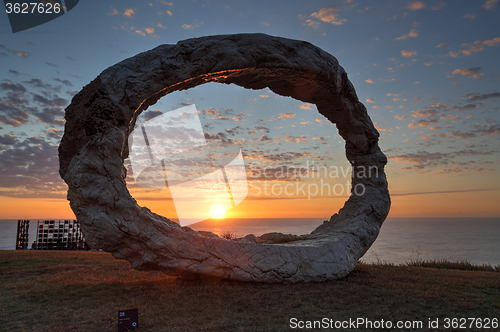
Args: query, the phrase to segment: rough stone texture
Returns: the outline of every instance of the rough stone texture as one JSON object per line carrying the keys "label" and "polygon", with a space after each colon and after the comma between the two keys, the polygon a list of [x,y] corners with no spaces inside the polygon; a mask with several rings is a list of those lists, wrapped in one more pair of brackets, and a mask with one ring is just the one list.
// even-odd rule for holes
{"label": "rough stone texture", "polygon": [[[68,197],[71,207],[81,224],[86,239],[91,246],[110,252],[117,258],[129,260],[133,268],[141,270],[158,269],[170,275],[191,276],[201,275],[238,280],[260,282],[286,282],[319,281],[341,278],[347,275],[375,240],[390,208],[390,199],[384,169],[387,159],[378,146],[378,134],[346,73],[334,57],[310,43],[260,34],[235,34],[203,37],[181,41],[174,45],[162,45],[111,66],[78,93],[67,108],[65,131],[59,148],[60,174],[68,185]],[[270,88],[275,93],[317,105],[318,111],[335,124],[346,143],[346,155],[353,167],[352,187],[362,183],[367,188],[363,195],[352,194],[342,209],[307,236],[296,236],[272,234],[261,237],[249,237],[235,241],[212,236],[183,227],[138,205],[128,192],[124,179],[127,174],[122,162],[128,155],[128,137],[140,113],[168,93],[191,88],[207,82],[231,83],[250,89]],[[367,177],[357,177],[356,168],[370,166],[378,168],[378,174]]]}

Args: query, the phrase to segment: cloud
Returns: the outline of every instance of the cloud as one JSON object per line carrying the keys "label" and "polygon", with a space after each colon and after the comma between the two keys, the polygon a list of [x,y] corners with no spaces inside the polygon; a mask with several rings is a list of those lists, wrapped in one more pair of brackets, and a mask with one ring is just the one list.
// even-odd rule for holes
{"label": "cloud", "polygon": [[375,99],[368,98],[370,99],[366,99],[366,102],[371,103],[375,103]]}
{"label": "cloud", "polygon": [[391,191],[391,196],[399,196],[418,195],[437,194],[457,193],[463,193],[484,191],[488,191],[491,189],[474,189],[470,190],[459,190],[445,191],[425,192],[402,193],[392,193]]}
{"label": "cloud", "polygon": [[16,76],[18,76],[22,74],[18,72],[18,71],[10,69],[9,72],[10,73]]}
{"label": "cloud", "polygon": [[[19,57],[24,58],[28,58],[28,53],[21,51],[14,50],[7,47],[3,44],[0,44],[0,49],[4,49],[7,52]],[[8,54],[3,52],[0,52],[1,55],[8,56]]]}
{"label": "cloud", "polygon": [[2,135],[4,136],[0,136],[0,145],[15,145],[17,142],[17,140],[15,136],[14,135],[6,134]]}
{"label": "cloud", "polygon": [[147,111],[142,113],[140,116],[141,121],[148,121],[162,114],[164,114],[159,110],[149,110]]}
{"label": "cloud", "polygon": [[194,20],[192,24],[183,24],[181,27],[184,29],[194,30],[196,28],[201,27],[199,26],[204,24],[204,22],[203,21],[197,22],[199,21]]}
{"label": "cloud", "polygon": [[108,13],[108,15],[115,15],[119,14],[119,11],[115,9],[113,9],[111,13]]}
{"label": "cloud", "polygon": [[[23,83],[25,83],[34,87],[45,89],[53,89],[53,88],[50,84],[42,83],[44,82],[40,79],[36,78],[33,78],[29,81],[23,81]],[[53,90],[57,91],[56,89]]]}
{"label": "cloud", "polygon": [[402,56],[407,57],[412,57],[418,54],[417,53],[416,51],[410,51],[402,50],[401,52]]}
{"label": "cloud", "polygon": [[375,84],[374,83],[371,79],[367,79],[367,80],[364,81],[371,84]]}
{"label": "cloud", "polygon": [[167,28],[160,23],[159,22],[157,26],[162,29],[166,29]]}
{"label": "cloud", "polygon": [[405,34],[399,37],[395,38],[395,40],[403,40],[409,38],[413,38],[418,36],[418,33],[416,29],[414,27],[413,30],[412,28],[408,34]]}
{"label": "cloud", "polygon": [[59,142],[62,137],[63,133],[63,130],[59,129],[51,128],[50,131],[46,132],[45,131],[45,135],[49,138],[55,139]]}
{"label": "cloud", "polygon": [[396,114],[395,117],[395,119],[402,121],[406,119],[406,115],[402,116]]}
{"label": "cloud", "polygon": [[22,93],[26,92],[26,88],[23,86],[24,85],[7,82],[8,83],[1,83],[0,86],[0,90],[6,91],[10,91],[8,90],[18,93]]}
{"label": "cloud", "polygon": [[0,152],[0,172],[2,175],[2,180],[0,183],[0,193],[3,195],[17,197],[40,197],[65,198],[67,191],[67,186],[60,177],[58,173],[59,164],[58,157],[58,143],[53,145],[51,142],[40,137],[30,137],[22,141],[9,146],[11,147]]}
{"label": "cloud", "polygon": [[493,9],[496,5],[496,3],[499,1],[497,0],[489,0],[485,2],[481,7],[485,8],[487,10]]}
{"label": "cloud", "polygon": [[301,109],[307,110],[311,110],[314,109],[314,105],[309,103],[303,103],[300,105],[295,106],[298,107]]}
{"label": "cloud", "polygon": [[172,11],[168,10],[166,12],[171,18],[173,14]]}
{"label": "cloud", "polygon": [[272,139],[267,135],[262,135],[260,139],[260,141],[272,141]]}
{"label": "cloud", "polygon": [[226,137],[225,133],[220,132],[216,134],[210,134],[207,132],[205,132],[204,135],[206,139],[215,140],[221,140],[226,139]]}
{"label": "cloud", "polygon": [[306,136],[304,135],[293,137],[295,136],[287,136],[287,134],[284,138],[286,142],[306,143],[308,143]]}
{"label": "cloud", "polygon": [[424,3],[420,1],[416,1],[414,2],[410,2],[407,7],[409,9],[415,11],[413,10],[418,10],[422,9],[426,7]]}
{"label": "cloud", "polygon": [[440,121],[436,119],[426,120],[421,119],[416,122],[417,123],[413,122],[408,125],[408,128],[413,129],[415,128],[415,126],[423,127],[427,127],[432,130],[436,130],[441,128],[433,125],[440,124]]}
{"label": "cloud", "polygon": [[432,163],[439,162],[446,158],[450,156],[450,154],[446,153],[437,152],[433,153],[426,152],[425,150],[421,152],[392,156],[387,157],[390,159],[394,159],[399,162],[405,162],[419,164],[427,164]]}
{"label": "cloud", "polygon": [[477,40],[471,44],[469,44],[465,43],[461,45],[463,48],[455,52],[449,52],[448,55],[449,56],[456,58],[464,55],[467,56],[471,55],[474,53],[478,52],[483,51],[486,46],[491,47],[500,45],[500,37],[497,37],[490,40],[485,40],[483,41]]}
{"label": "cloud", "polygon": [[325,7],[321,9],[317,12],[312,13],[311,16],[319,19],[324,22],[330,23],[336,25],[340,25],[346,22],[346,19],[338,19],[337,15],[334,13],[339,9],[335,6],[328,6],[330,7]]}
{"label": "cloud", "polygon": [[483,100],[493,98],[500,97],[500,92],[491,92],[489,93],[470,94],[467,95],[470,100],[475,100],[473,101],[479,100]]}
{"label": "cloud", "polygon": [[421,135],[421,139],[426,140],[428,140],[432,138],[438,137],[442,137],[442,138],[446,137],[446,134],[444,133],[432,133],[434,134],[429,134],[422,136]]}
{"label": "cloud", "polygon": [[169,2],[162,0],[161,2],[164,4],[172,7],[174,5],[173,2]]}
{"label": "cloud", "polygon": [[420,109],[416,110],[418,111],[411,111],[412,117],[420,118],[424,117],[437,116],[437,114],[436,110],[432,109],[429,109],[425,111],[423,111]]}
{"label": "cloud", "polygon": [[261,125],[257,127],[254,129],[260,130],[258,131],[269,133],[270,131],[270,129],[264,126]]}
{"label": "cloud", "polygon": [[450,132],[450,136],[456,138],[462,139],[475,138],[477,135],[473,133],[461,132],[458,130],[454,130]]}
{"label": "cloud", "polygon": [[466,19],[474,20],[477,16],[474,14],[467,14],[463,15],[463,18],[468,18]]}
{"label": "cloud", "polygon": [[317,12],[312,13],[309,17],[312,17],[306,20],[307,16],[299,15],[299,19],[306,19],[304,24],[305,25],[315,28],[319,27],[320,23],[314,19],[317,19],[323,22],[329,23],[335,25],[341,25],[348,21],[345,19],[339,19],[336,13],[339,9],[335,6],[329,6],[321,9]]}
{"label": "cloud", "polygon": [[21,94],[12,92],[8,92],[7,96],[0,99],[0,123],[1,123],[15,127],[19,126],[28,122],[29,114],[35,112],[37,109],[27,106],[27,100],[21,96]]}
{"label": "cloud", "polygon": [[65,122],[64,117],[64,111],[60,108],[56,107],[52,107],[50,108],[46,108],[42,109],[42,111],[34,113],[34,114],[42,123],[60,126],[63,126]]}
{"label": "cloud", "polygon": [[460,111],[467,110],[477,109],[479,107],[475,104],[466,104],[462,106],[452,105],[449,108],[452,110],[456,110]]}
{"label": "cloud", "polygon": [[436,11],[442,9],[445,5],[446,7],[446,3],[442,1],[443,2],[441,2],[436,5],[435,5],[432,7],[430,8],[434,11]]}
{"label": "cloud", "polygon": [[452,74],[458,74],[464,76],[469,75],[476,79],[478,79],[485,75],[482,73],[480,73],[481,67],[473,67],[475,68],[457,69],[452,72]]}
{"label": "cloud", "polygon": [[133,17],[131,16],[135,15],[135,11],[131,8],[128,8],[130,9],[125,10],[124,15],[128,17]]}
{"label": "cloud", "polygon": [[293,113],[280,113],[278,119],[291,118],[292,118],[297,114]]}
{"label": "cloud", "polygon": [[154,28],[150,27],[149,28],[145,28],[145,31],[149,34],[153,34],[154,32]]}
{"label": "cloud", "polygon": [[60,98],[48,99],[41,95],[33,95],[33,100],[47,106],[66,106],[68,103],[67,99],[63,98]]}
{"label": "cloud", "polygon": [[485,135],[492,136],[500,134],[500,125],[496,124],[487,125],[485,124],[482,125],[476,124],[473,131],[478,133],[481,135]]}
{"label": "cloud", "polygon": [[61,83],[66,85],[67,86],[71,86],[69,87],[73,86],[71,82],[68,80],[62,80],[56,77],[54,77],[53,80],[54,80]]}

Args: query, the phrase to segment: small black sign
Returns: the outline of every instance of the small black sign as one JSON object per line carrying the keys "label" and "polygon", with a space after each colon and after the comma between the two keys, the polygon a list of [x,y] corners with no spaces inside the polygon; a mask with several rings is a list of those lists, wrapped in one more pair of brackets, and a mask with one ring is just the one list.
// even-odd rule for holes
{"label": "small black sign", "polygon": [[132,309],[128,310],[122,310],[118,312],[118,332],[123,332],[137,330],[138,328],[138,309]]}

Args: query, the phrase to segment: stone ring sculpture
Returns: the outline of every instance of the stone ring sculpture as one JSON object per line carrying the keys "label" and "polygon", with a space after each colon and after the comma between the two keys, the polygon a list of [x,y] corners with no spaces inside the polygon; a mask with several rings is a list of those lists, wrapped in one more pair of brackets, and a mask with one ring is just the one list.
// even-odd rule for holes
{"label": "stone ring sculpture", "polygon": [[[140,270],[160,270],[171,276],[200,276],[257,282],[318,282],[346,277],[375,240],[390,208],[390,198],[384,169],[387,159],[378,146],[378,134],[346,73],[334,56],[307,42],[269,36],[262,33],[209,36],[181,41],[174,45],[163,45],[120,62],[108,68],[76,95],[66,110],[64,134],[59,148],[60,174],[68,186],[68,199],[90,246],[112,253],[115,258],[128,260],[133,268]],[[340,135],[345,139],[346,155],[352,166],[352,189],[362,184],[364,191],[360,195],[352,193],[342,209],[308,235],[299,236],[278,234],[256,237],[249,236],[238,240],[229,240],[181,226],[138,205],[127,189],[125,181],[126,171],[122,161],[128,157],[128,138],[139,115],[163,96],[174,91],[189,89],[208,82],[231,83],[249,89],[268,88],[278,94],[316,105],[319,112],[336,125]],[[366,168],[378,170],[368,175],[357,171]]]}

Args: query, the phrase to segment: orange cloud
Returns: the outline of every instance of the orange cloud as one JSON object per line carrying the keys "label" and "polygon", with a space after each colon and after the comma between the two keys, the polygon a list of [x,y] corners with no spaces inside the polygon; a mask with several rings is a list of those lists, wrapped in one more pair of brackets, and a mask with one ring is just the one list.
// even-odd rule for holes
{"label": "orange cloud", "polygon": [[371,98],[367,99],[366,98],[366,102],[371,103],[375,103],[375,99],[369,99]]}
{"label": "orange cloud", "polygon": [[402,40],[412,37],[410,38],[417,37],[418,35],[418,33],[416,29],[414,27],[413,30],[412,28],[408,34],[405,34],[399,37],[395,38],[395,40]]}
{"label": "orange cloud", "polygon": [[440,121],[435,119],[429,120],[422,120],[422,119],[415,122],[417,123],[413,122],[408,125],[408,128],[412,129],[415,128],[416,125],[420,127],[427,127],[432,130],[436,130],[441,128],[433,125],[436,124],[440,124]]}
{"label": "orange cloud", "polygon": [[417,52],[415,51],[410,51],[402,50],[401,52],[402,56],[407,57],[411,57],[417,55]]}
{"label": "orange cloud", "polygon": [[480,52],[480,51],[484,50],[485,46],[490,46],[488,47],[496,46],[500,45],[500,37],[496,37],[496,38],[489,40],[482,41],[478,40],[471,44],[464,43],[462,45],[464,48],[455,52],[449,52],[449,56],[456,58],[461,56],[462,55],[470,55],[476,52]]}
{"label": "orange cloud", "polygon": [[347,21],[344,19],[339,20],[336,15],[334,11],[338,11],[338,8],[334,6],[331,6],[323,8],[318,12],[316,12],[310,15],[317,18],[324,22],[326,22],[337,25],[341,25]]}
{"label": "orange cloud", "polygon": [[146,32],[149,34],[153,34],[154,32],[154,28],[150,27],[149,28],[145,28]]}
{"label": "orange cloud", "polygon": [[[324,22],[336,25],[341,25],[343,24],[348,20],[344,19],[339,19],[336,13],[339,9],[335,6],[329,6],[321,9],[317,12],[312,13],[310,16],[311,17],[318,19],[323,22]],[[319,22],[309,19],[307,20],[306,21],[306,25],[313,27],[317,27],[319,26]]]}
{"label": "orange cloud", "polygon": [[309,110],[313,109],[314,105],[312,104],[306,103],[304,103],[296,107],[299,107],[300,109]]}
{"label": "orange cloud", "polygon": [[367,79],[367,80],[364,81],[371,84],[375,83],[371,80],[371,79]]}
{"label": "orange cloud", "polygon": [[480,73],[481,68],[479,67],[473,67],[475,68],[457,69],[452,72],[452,74],[458,74],[464,76],[469,75],[476,79],[478,79],[485,75],[482,73]]}
{"label": "orange cloud", "polygon": [[425,4],[423,2],[419,1],[414,1],[416,2],[410,2],[407,7],[408,9],[413,10],[419,10],[425,8]]}
{"label": "orange cloud", "polygon": [[437,114],[436,110],[432,109],[427,110],[425,111],[421,111],[423,110],[419,109],[416,111],[411,111],[412,117],[416,117],[417,118],[422,117],[437,116]]}
{"label": "orange cloud", "polygon": [[297,114],[293,113],[280,113],[279,117],[277,118],[279,119],[288,118],[292,118]]}
{"label": "orange cloud", "polygon": [[492,9],[497,5],[495,4],[499,1],[497,0],[489,0],[485,2],[482,6],[484,8],[488,10]]}
{"label": "orange cloud", "polygon": [[124,15],[128,17],[132,17],[135,13],[133,9],[130,8],[130,9],[125,10]]}

